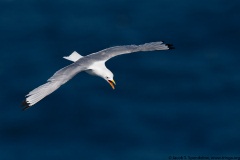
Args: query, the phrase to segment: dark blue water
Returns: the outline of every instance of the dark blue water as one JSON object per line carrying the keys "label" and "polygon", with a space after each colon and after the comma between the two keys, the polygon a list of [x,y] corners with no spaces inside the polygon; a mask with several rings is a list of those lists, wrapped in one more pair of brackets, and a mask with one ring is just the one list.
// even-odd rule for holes
{"label": "dark blue water", "polygon": [[[31,160],[54,159],[63,160],[67,159],[112,160],[157,160],[166,159],[170,156],[240,156],[240,52],[239,48],[240,36],[240,2],[236,0],[197,0],[193,1],[187,0],[178,1],[174,0],[119,0],[115,1],[79,0],[33,0],[0,0],[0,75],[1,79],[0,92],[0,160]],[[117,84],[116,90],[112,90],[104,80],[82,73],[78,75],[58,90],[26,111],[22,112],[19,106],[27,93],[36,87],[44,83],[54,72],[71,63],[61,58],[77,50],[82,56],[114,45],[139,44],[160,40],[174,44],[177,49],[168,51],[146,52],[117,57],[106,63],[107,67],[113,71],[115,80]]]}

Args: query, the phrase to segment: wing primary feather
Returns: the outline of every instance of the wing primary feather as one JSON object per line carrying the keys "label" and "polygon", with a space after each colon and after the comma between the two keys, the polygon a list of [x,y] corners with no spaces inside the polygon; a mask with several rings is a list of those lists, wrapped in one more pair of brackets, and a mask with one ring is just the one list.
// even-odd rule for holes
{"label": "wing primary feather", "polygon": [[85,69],[74,63],[71,64],[63,68],[58,71],[51,77],[46,81],[48,82],[36,88],[27,94],[25,99],[22,104],[23,110],[25,110],[29,108],[47,96],[56,90],[62,85],[64,84],[74,76],[78,73]]}
{"label": "wing primary feather", "polygon": [[165,44],[161,41],[157,41],[159,42],[153,42],[147,43],[140,45],[127,45],[111,47],[100,51],[92,54],[88,55],[90,58],[90,56],[95,59],[99,59],[103,61],[106,61],[116,56],[137,52],[144,51],[148,51],[165,50],[172,49],[174,48],[173,45],[169,44]]}
{"label": "wing primary feather", "polygon": [[175,47],[171,44],[166,44],[166,46],[170,49],[175,49]]}
{"label": "wing primary feather", "polygon": [[21,105],[21,107],[23,111],[29,108],[30,107],[31,107],[29,103],[25,100],[24,100]]}

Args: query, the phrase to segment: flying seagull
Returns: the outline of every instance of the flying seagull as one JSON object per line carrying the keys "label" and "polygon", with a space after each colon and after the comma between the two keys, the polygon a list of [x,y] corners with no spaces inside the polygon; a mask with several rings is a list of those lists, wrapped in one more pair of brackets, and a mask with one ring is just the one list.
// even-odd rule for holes
{"label": "flying seagull", "polygon": [[75,51],[70,55],[62,58],[75,62],[57,71],[53,76],[48,79],[46,83],[36,88],[27,94],[25,99],[22,104],[24,110],[25,110],[32,106],[56,90],[62,85],[64,84],[77,74],[80,72],[85,71],[91,75],[98,76],[102,78],[108,82],[114,90],[116,84],[113,78],[114,76],[112,72],[105,66],[105,62],[110,59],[116,56],[135,52],[146,51],[164,50],[173,49],[173,46],[170,44],[165,44],[161,41],[158,42],[147,43],[140,45],[127,45],[111,47],[100,51],[95,53],[90,54],[86,56],[82,56]]}

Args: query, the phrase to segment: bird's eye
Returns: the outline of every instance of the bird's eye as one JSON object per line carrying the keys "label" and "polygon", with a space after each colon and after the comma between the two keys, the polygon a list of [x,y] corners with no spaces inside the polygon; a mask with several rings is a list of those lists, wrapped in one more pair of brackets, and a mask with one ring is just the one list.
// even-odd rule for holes
{"label": "bird's eye", "polygon": [[109,77],[105,77],[108,79],[109,79]]}

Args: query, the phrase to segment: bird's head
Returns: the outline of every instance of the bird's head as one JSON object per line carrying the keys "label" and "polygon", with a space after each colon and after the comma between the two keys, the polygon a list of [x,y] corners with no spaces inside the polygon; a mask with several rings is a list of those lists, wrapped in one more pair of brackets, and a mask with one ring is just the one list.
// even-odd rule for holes
{"label": "bird's head", "polygon": [[114,77],[113,73],[109,70],[106,72],[105,72],[104,76],[102,78],[106,80],[110,85],[112,88],[113,89],[115,89],[115,86],[116,84],[113,78]]}

